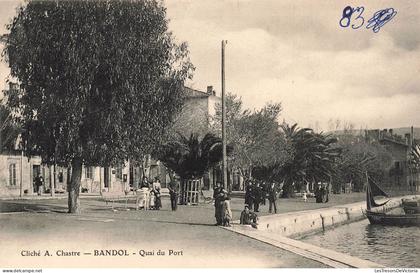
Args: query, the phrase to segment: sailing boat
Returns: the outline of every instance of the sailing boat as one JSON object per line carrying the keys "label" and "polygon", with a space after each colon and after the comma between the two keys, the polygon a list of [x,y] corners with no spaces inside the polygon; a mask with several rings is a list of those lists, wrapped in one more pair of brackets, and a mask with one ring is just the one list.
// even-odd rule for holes
{"label": "sailing boat", "polygon": [[[366,194],[367,196],[367,206],[366,215],[369,220],[371,224],[387,225],[400,226],[420,226],[420,214],[386,214],[384,206],[389,200],[381,203],[377,203],[374,199],[375,196],[382,196],[389,197],[389,195],[382,190],[379,186],[368,177]],[[384,209],[381,213],[380,210],[381,207]],[[378,207],[379,209],[374,209]]]}

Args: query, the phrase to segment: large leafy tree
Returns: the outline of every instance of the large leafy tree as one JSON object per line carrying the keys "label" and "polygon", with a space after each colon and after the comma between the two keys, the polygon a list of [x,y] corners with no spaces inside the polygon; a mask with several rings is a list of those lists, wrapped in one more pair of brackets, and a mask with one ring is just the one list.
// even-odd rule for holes
{"label": "large leafy tree", "polygon": [[[280,103],[269,103],[260,109],[252,111],[244,109],[241,98],[233,94],[228,94],[226,101],[226,117],[227,139],[234,147],[232,156],[230,158],[232,165],[237,168],[245,176],[252,177],[252,171],[257,167],[265,168],[270,166],[277,166],[285,162],[290,155],[289,147],[286,144],[284,136],[279,130],[280,126],[278,121],[282,108]],[[221,106],[219,103],[216,107],[216,114],[213,121],[213,130],[220,135],[221,133]]]}
{"label": "large leafy tree", "polygon": [[11,69],[11,75],[17,78],[20,84],[20,91],[10,95],[9,105],[17,112],[16,117],[23,127],[23,144],[28,155],[40,154],[45,162],[54,162],[72,167],[72,175],[69,187],[69,212],[79,212],[79,192],[82,164],[108,166],[120,163],[129,158],[141,159],[158,143],[163,132],[183,103],[183,84],[185,79],[191,76],[193,67],[188,58],[188,51],[185,43],[177,44],[168,29],[166,10],[161,1],[153,0],[134,1],[118,0],[106,1],[31,1],[21,7],[8,28],[4,53]]}
{"label": "large leafy tree", "polygon": [[336,162],[336,171],[333,178],[333,187],[338,193],[344,183],[351,183],[355,191],[362,191],[366,180],[366,175],[383,184],[387,180],[388,172],[392,165],[392,157],[389,151],[384,146],[377,143],[369,143],[360,135],[353,135],[349,132],[344,131],[341,135],[337,135],[338,141],[335,145],[343,150],[342,151],[341,155]]}
{"label": "large leafy tree", "polygon": [[20,127],[14,121],[12,117],[12,112],[4,105],[3,105],[0,100],[0,152],[4,151],[5,150],[11,150],[15,149],[15,145],[19,135],[20,131]]}

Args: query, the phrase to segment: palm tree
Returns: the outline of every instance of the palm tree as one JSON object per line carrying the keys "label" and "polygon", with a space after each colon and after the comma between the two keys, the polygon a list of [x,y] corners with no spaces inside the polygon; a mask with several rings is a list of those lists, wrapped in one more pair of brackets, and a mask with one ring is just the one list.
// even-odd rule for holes
{"label": "palm tree", "polygon": [[[155,157],[161,161],[166,167],[177,174],[181,179],[181,189],[183,189],[182,185],[187,181],[201,179],[208,170],[218,164],[222,159],[222,140],[213,134],[208,133],[200,140],[197,134],[192,133],[189,138],[179,134],[178,140],[171,141],[162,146],[155,154]],[[233,151],[232,147],[228,144],[227,149],[228,155]]]}
{"label": "palm tree", "polygon": [[294,154],[293,158],[280,167],[279,173],[284,182],[283,189],[283,197],[290,197],[294,187],[300,189],[308,181],[327,181],[334,174],[334,163],[336,158],[340,156],[341,149],[332,145],[338,141],[329,135],[325,135],[322,133],[314,133],[312,129],[308,128],[299,128],[296,123],[291,126],[287,124],[281,125],[287,141],[293,148]]}

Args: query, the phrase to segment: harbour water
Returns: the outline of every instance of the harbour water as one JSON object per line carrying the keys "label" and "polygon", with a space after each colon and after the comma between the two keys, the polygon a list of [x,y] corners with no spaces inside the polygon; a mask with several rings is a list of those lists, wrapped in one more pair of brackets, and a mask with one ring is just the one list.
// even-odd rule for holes
{"label": "harbour water", "polygon": [[420,227],[400,227],[390,226],[370,225],[368,219],[348,224],[317,234],[302,238],[302,241],[321,247],[330,249],[381,264],[388,267],[420,267]]}

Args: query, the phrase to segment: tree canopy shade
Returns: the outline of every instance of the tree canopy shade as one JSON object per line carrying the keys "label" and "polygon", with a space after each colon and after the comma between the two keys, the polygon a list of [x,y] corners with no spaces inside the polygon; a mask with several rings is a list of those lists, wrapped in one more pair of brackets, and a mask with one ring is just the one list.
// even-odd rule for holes
{"label": "tree canopy shade", "polygon": [[113,0],[109,1],[31,1],[20,8],[17,15],[9,26],[4,54],[9,63],[12,75],[20,81],[20,91],[9,94],[9,104],[17,113],[16,117],[22,125],[24,147],[28,155],[40,154],[44,161],[72,166],[72,177],[69,192],[69,212],[77,212],[81,169],[82,164],[107,166],[117,164],[128,158],[141,158],[158,144],[163,132],[183,103],[183,85],[185,80],[191,76],[194,68],[188,59],[188,50],[185,43],[177,44],[168,29],[166,10],[161,1],[153,0],[136,1]]}

